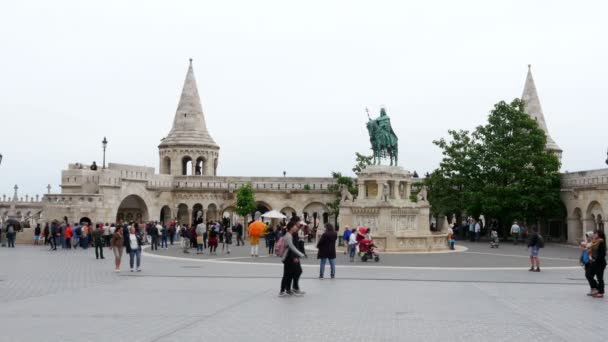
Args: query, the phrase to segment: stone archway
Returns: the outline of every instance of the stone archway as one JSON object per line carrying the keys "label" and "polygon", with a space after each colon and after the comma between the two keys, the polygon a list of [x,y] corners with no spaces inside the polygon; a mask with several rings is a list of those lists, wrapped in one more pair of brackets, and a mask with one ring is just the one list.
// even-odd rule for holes
{"label": "stone archway", "polygon": [[286,216],[286,220],[290,219],[298,214],[295,213],[297,213],[296,210],[291,207],[285,207],[279,211]]}
{"label": "stone archway", "polygon": [[598,229],[603,228],[603,224],[602,220],[605,216],[602,207],[598,201],[592,201],[587,208],[585,218],[585,225],[586,223],[585,229],[590,230]]}
{"label": "stone archway", "polygon": [[205,217],[203,209],[203,205],[199,203],[198,203],[193,206],[192,213],[192,221],[194,225],[197,225],[205,221]]}
{"label": "stone archway", "polygon": [[182,175],[186,176],[190,176],[193,175],[193,169],[194,169],[193,165],[193,161],[191,157],[189,156],[184,156],[182,159]]}
{"label": "stone archway", "polygon": [[182,203],[177,206],[177,220],[179,224],[184,225],[184,224],[189,225],[189,209],[187,205],[183,203]]}
{"label": "stone archway", "polygon": [[164,224],[168,223],[171,219],[171,208],[167,205],[166,205],[162,207],[160,213],[160,222],[162,222]]}
{"label": "stone archway", "polygon": [[313,202],[304,207],[303,211],[304,219],[308,222],[313,223],[313,228],[317,228],[325,217],[324,213],[325,214],[329,212],[328,207],[323,204],[319,202]]}
{"label": "stone archway", "polygon": [[169,156],[165,156],[162,160],[161,168],[160,173],[163,174],[171,174],[171,159]]}
{"label": "stone archway", "polygon": [[140,196],[132,194],[124,198],[121,202],[118,208],[116,216],[116,222],[143,222],[148,221],[149,217],[148,212],[148,207],[145,202]]}
{"label": "stone archway", "polygon": [[208,205],[207,212],[207,221],[217,221],[218,219],[218,209],[216,205],[217,204],[212,203]]}

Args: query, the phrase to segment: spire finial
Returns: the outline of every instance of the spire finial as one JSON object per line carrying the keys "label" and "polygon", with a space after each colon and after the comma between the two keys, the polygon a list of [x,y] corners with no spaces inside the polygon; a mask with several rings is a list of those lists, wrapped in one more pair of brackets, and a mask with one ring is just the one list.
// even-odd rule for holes
{"label": "spire finial", "polygon": [[530,72],[531,70],[531,64],[528,64],[528,68]]}
{"label": "spire finial", "polygon": [[189,63],[191,67],[192,65],[193,59],[191,58],[189,58]]}

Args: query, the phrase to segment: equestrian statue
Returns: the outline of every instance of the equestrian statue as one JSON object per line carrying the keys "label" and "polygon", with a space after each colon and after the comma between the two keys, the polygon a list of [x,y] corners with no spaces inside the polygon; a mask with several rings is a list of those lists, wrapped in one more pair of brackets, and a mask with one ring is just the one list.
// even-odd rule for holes
{"label": "equestrian statue", "polygon": [[390,166],[397,166],[398,160],[398,139],[392,128],[390,121],[385,109],[381,108],[379,117],[375,119],[371,119],[368,111],[368,118],[367,127],[373,152],[373,165],[380,165],[383,158],[390,158]]}

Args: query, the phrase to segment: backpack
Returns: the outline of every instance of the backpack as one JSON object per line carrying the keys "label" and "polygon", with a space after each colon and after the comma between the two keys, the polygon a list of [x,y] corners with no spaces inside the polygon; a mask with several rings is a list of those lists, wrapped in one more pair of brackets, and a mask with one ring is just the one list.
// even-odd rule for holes
{"label": "backpack", "polygon": [[538,233],[537,246],[539,248],[544,248],[544,241],[543,237],[539,234]]}
{"label": "backpack", "polygon": [[14,233],[14,227],[13,225],[9,225],[8,228],[7,232],[11,234]]}
{"label": "backpack", "polygon": [[274,251],[276,256],[281,257],[284,255],[286,248],[284,237],[281,237],[276,244],[275,247]]}

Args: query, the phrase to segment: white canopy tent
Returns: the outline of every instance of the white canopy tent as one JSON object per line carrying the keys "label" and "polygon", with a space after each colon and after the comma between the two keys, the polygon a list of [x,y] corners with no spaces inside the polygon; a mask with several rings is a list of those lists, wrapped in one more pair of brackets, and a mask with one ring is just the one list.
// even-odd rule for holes
{"label": "white canopy tent", "polygon": [[287,217],[275,209],[270,211],[265,213],[261,215],[263,218],[272,219],[283,219]]}

